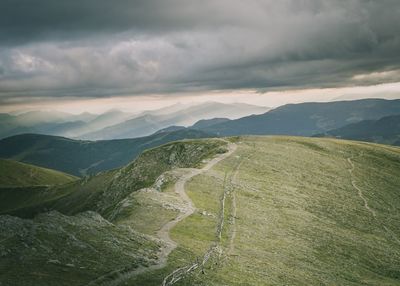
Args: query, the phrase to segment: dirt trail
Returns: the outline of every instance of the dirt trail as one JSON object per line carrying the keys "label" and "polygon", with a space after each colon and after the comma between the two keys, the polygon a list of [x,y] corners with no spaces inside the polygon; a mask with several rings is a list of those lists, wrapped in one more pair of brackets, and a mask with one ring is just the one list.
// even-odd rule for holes
{"label": "dirt trail", "polygon": [[[347,158],[347,160],[351,167],[352,168],[347,170],[349,171],[351,178],[351,183],[352,185],[358,192],[359,197],[363,200],[364,204],[364,207],[371,213],[374,218],[374,219],[378,221],[375,211],[369,207],[367,199],[364,196],[362,190],[358,187],[353,179],[354,176],[353,173],[355,167],[353,162],[351,159],[351,157]],[[382,224],[383,229],[399,244],[400,244],[400,240],[397,238],[396,234],[387,227],[386,226]]]}
{"label": "dirt trail", "polygon": [[228,145],[228,152],[225,153],[215,158],[210,161],[201,169],[190,169],[189,168],[190,172],[181,177],[175,184],[175,191],[181,198],[181,199],[187,203],[187,208],[185,212],[180,214],[173,220],[164,225],[157,233],[157,236],[168,244],[169,246],[164,249],[161,256],[162,257],[166,258],[172,250],[174,250],[177,246],[176,242],[171,239],[169,235],[170,230],[178,223],[183,220],[187,217],[194,213],[195,209],[193,203],[186,193],[184,187],[187,181],[191,179],[191,178],[211,169],[215,165],[224,159],[230,156],[237,148],[236,144],[230,143]]}
{"label": "dirt trail", "polygon": [[351,169],[348,169],[349,172],[351,177],[351,183],[352,185],[358,192],[359,197],[363,200],[364,204],[364,207],[374,216],[372,217],[376,217],[376,214],[374,210],[373,210],[369,207],[367,199],[364,196],[361,189],[357,186],[354,179],[353,178],[353,172],[355,167],[353,162],[352,161],[350,156],[347,160],[351,166]]}
{"label": "dirt trail", "polygon": [[[225,203],[226,197],[233,191],[232,186],[232,176],[228,177],[226,172],[223,181],[223,194],[220,200],[221,205],[220,209],[219,222],[217,225],[216,236],[218,239],[218,243],[211,245],[209,249],[203,256],[199,261],[199,259],[195,262],[176,269],[165,277],[162,283],[162,286],[169,286],[173,285],[200,267],[204,270],[204,266],[211,257],[213,255],[216,253],[220,255],[222,254],[222,250],[219,244],[221,238],[224,225]],[[205,167],[200,170],[194,170],[196,174],[188,174],[188,176],[192,177],[201,173],[209,170],[217,163],[223,159],[231,155],[237,148],[236,144],[230,143],[228,146],[230,150],[221,157],[216,158],[208,163]],[[187,197],[188,202],[192,205],[191,199],[189,199],[184,191],[184,183],[186,182],[185,177],[182,177],[182,187],[178,186],[179,180],[176,184],[176,191],[182,192],[183,197]]]}
{"label": "dirt trail", "polygon": [[150,271],[161,269],[166,267],[168,255],[177,247],[177,243],[171,239],[169,234],[170,230],[183,220],[192,214],[193,214],[196,209],[193,204],[193,203],[186,193],[184,188],[187,181],[200,174],[211,169],[215,165],[229,156],[236,150],[237,146],[236,144],[228,142],[228,151],[218,156],[211,160],[201,169],[184,169],[188,170],[175,184],[175,191],[179,196],[187,205],[186,210],[178,215],[175,219],[168,222],[157,232],[157,237],[165,243],[165,245],[161,250],[159,254],[157,263],[148,267],[141,266],[133,270],[127,271],[122,273],[118,271],[115,271],[116,277],[111,278],[107,275],[102,276],[87,285],[115,286],[119,285],[125,281],[140,274]]}
{"label": "dirt trail", "polygon": [[[234,189],[235,188],[233,185],[232,194],[232,232],[231,236],[229,240],[229,247],[227,253],[228,255],[232,255],[235,247],[234,243],[236,236],[237,231],[236,228],[237,207],[236,204],[236,193]],[[245,159],[242,159],[235,169],[232,178],[231,182],[234,186],[236,184],[238,172]]]}

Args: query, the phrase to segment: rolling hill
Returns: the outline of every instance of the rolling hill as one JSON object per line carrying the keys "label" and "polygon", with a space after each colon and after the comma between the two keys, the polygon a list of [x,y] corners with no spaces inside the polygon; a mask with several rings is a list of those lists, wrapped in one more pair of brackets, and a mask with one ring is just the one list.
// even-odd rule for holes
{"label": "rolling hill", "polygon": [[32,165],[9,160],[0,159],[0,188],[9,187],[24,187],[29,186],[52,185],[63,184],[77,180],[78,178],[61,172]]}
{"label": "rolling hill", "polygon": [[340,128],[328,131],[324,134],[316,135],[321,137],[323,136],[332,137],[355,140],[366,141],[385,144],[400,145],[400,115],[394,115],[381,118],[377,120],[366,120],[356,123],[350,124]]}
{"label": "rolling hill", "polygon": [[396,115],[400,114],[400,100],[364,99],[365,100],[318,103],[289,104],[282,106],[260,115],[249,116],[214,125],[201,129],[221,136],[244,135],[286,135],[309,136],[335,129],[351,123],[355,123],[363,120],[378,119],[385,116]]}
{"label": "rolling hill", "polygon": [[206,139],[171,143],[146,151],[133,162],[123,168],[107,172],[66,185],[42,189],[21,189],[21,195],[3,191],[0,204],[0,237],[1,242],[0,280],[6,284],[31,285],[220,285],[400,285],[400,197],[398,191],[400,184],[400,148],[368,143],[322,138],[282,137],[278,136],[258,137],[228,137],[229,142],[217,139]]}
{"label": "rolling hill", "polygon": [[120,167],[130,162],[139,154],[146,149],[161,145],[173,141],[187,139],[211,137],[211,135],[202,131],[194,130],[178,130],[178,131],[154,134],[146,137],[131,139],[92,141],[75,140],[61,137],[33,134],[26,134],[14,136],[0,140],[0,158],[5,158],[32,164],[61,171],[78,176],[91,174]]}

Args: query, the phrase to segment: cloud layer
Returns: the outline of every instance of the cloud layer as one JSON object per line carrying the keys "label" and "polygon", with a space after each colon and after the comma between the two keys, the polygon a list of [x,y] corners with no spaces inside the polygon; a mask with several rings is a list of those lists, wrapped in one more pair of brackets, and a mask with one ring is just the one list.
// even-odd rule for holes
{"label": "cloud layer", "polygon": [[329,87],[400,81],[400,2],[396,0],[353,0],[349,1],[333,0],[293,0],[271,1],[207,0],[199,1],[177,0],[116,1],[100,0],[62,1],[44,0],[2,0],[0,4],[0,103],[4,104],[34,97],[101,97],[113,95],[186,92],[244,88],[262,90],[310,87]]}

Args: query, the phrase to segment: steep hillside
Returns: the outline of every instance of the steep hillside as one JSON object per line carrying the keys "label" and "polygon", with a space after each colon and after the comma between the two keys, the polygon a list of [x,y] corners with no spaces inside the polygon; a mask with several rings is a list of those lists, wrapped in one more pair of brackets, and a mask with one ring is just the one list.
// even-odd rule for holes
{"label": "steep hillside", "polygon": [[0,188],[9,187],[22,187],[27,186],[50,185],[63,184],[74,181],[78,178],[64,173],[49,169],[38,167],[36,166],[9,160],[0,159]]}
{"label": "steep hillside", "polygon": [[340,138],[355,140],[366,141],[378,143],[391,144],[396,145],[400,139],[400,114],[395,116],[389,116],[381,118],[377,120],[366,120],[356,123],[347,125],[343,127],[329,131],[324,134],[320,134],[319,136],[330,136]]}
{"label": "steep hillside", "polygon": [[124,167],[79,180],[70,184],[48,188],[36,188],[34,192],[31,187],[18,189],[6,188],[1,190],[0,214],[14,214],[24,217],[31,217],[42,211],[51,209],[60,211],[65,214],[74,214],[86,210],[96,211],[105,216],[109,215],[114,205],[136,190],[151,186],[161,174],[174,168],[196,167],[206,158],[225,151],[223,147],[226,143],[217,139],[203,139],[205,140],[173,142],[153,149],[146,150],[132,162]]}
{"label": "steep hillside", "polygon": [[4,158],[11,159],[57,170],[79,176],[89,174],[94,174],[98,172],[120,167],[130,162],[143,150],[161,145],[173,141],[185,139],[201,138],[210,137],[210,135],[202,131],[190,130],[177,130],[179,131],[156,134],[143,138],[102,141],[90,141],[74,140],[61,137],[33,134],[18,135],[0,140],[0,158]]}
{"label": "steep hillside", "polygon": [[142,265],[151,265],[156,257],[159,247],[158,243],[138,233],[127,227],[114,225],[93,212],[87,212],[74,216],[66,216],[54,211],[47,213],[41,214],[30,220],[6,215],[0,216],[0,251],[1,255],[0,264],[0,282],[4,285],[37,286],[74,285],[84,285],[100,276],[118,269],[122,270],[128,265],[133,268]]}
{"label": "steep hillside", "polygon": [[[143,269],[156,264],[159,253],[166,244],[155,237],[138,232],[127,224],[116,224],[112,219],[118,210],[115,205],[142,188],[151,187],[163,172],[182,167],[196,167],[208,158],[225,151],[226,142],[219,140],[200,140],[173,143],[146,151],[133,162],[121,169],[105,173],[64,186],[48,188],[25,188],[10,190],[0,189],[0,213],[8,215],[0,215],[0,282],[5,285],[95,285],[110,282],[121,274]],[[23,219],[9,214],[31,218]],[[109,217],[108,221],[103,217]]]}
{"label": "steep hillside", "polygon": [[378,119],[385,116],[400,114],[400,100],[364,99],[366,100],[319,103],[288,104],[261,115],[250,116],[211,126],[202,130],[214,133],[222,136],[235,135],[291,135],[308,136],[325,132],[329,130],[341,127],[348,124],[370,119]]}

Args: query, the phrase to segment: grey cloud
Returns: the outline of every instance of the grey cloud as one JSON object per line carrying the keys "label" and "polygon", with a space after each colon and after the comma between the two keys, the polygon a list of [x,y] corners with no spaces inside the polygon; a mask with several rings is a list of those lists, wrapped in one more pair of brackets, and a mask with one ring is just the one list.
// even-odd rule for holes
{"label": "grey cloud", "polygon": [[[0,6],[0,101],[10,97],[49,96],[110,96],[116,94],[131,94],[164,93],[197,90],[252,88],[261,90],[286,88],[339,86],[357,84],[366,84],[397,80],[400,67],[400,3],[396,0],[383,0],[379,1],[359,0],[344,1],[326,0],[239,1],[231,0],[212,1],[162,0],[135,1],[121,0],[117,1],[93,0],[74,1],[32,0],[2,0]],[[353,76],[379,72],[379,76]]]}
{"label": "grey cloud", "polygon": [[215,4],[211,1],[196,1],[174,0],[165,1],[157,0],[117,0],[113,1],[105,0],[78,0],[64,1],[42,0],[1,0],[0,5],[0,41],[7,44],[23,43],[45,39],[80,38],[100,34],[106,34],[134,30],[138,33],[158,33],[168,31],[174,31],[193,28],[199,25],[209,26],[220,23],[228,19],[222,15],[212,15],[214,9],[219,9],[218,14],[227,7]]}

